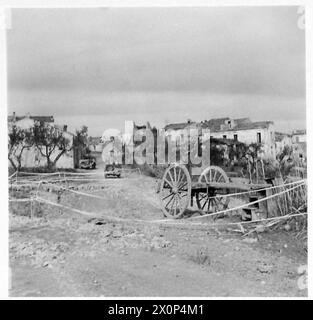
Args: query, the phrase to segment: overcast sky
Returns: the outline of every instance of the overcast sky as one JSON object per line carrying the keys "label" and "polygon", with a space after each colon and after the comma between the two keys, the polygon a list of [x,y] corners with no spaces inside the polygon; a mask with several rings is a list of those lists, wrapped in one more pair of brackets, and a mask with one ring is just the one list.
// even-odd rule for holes
{"label": "overcast sky", "polygon": [[70,130],[87,124],[90,135],[101,135],[106,128],[123,128],[124,120],[133,120],[140,124],[146,121],[159,127],[167,123],[184,121],[189,118],[196,121],[218,117],[249,117],[253,120],[274,120],[278,130],[287,131],[305,127],[305,31],[297,27],[298,18],[297,7],[267,7],[203,8],[122,8],[64,9],[12,9],[12,27],[7,33],[8,61],[9,113],[41,115],[53,115],[58,123],[69,125]]}

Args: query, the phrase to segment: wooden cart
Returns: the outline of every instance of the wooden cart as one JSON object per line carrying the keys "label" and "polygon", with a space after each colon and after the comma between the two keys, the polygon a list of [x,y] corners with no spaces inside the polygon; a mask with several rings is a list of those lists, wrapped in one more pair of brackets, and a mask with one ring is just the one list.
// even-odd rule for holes
{"label": "wooden cart", "polygon": [[[230,197],[225,195],[235,192],[251,191],[250,202],[253,202],[254,198],[266,197],[266,191],[265,189],[272,185],[266,184],[235,183],[231,181],[223,169],[217,166],[207,166],[199,176],[192,176],[190,166],[178,164],[171,164],[166,170],[159,184],[157,192],[159,196],[161,207],[163,212],[166,217],[177,218],[181,217],[189,206],[195,202],[200,213],[203,214],[208,214],[222,211],[228,208]],[[247,208],[247,211],[253,211],[253,208]],[[256,210],[258,206],[254,206]]]}

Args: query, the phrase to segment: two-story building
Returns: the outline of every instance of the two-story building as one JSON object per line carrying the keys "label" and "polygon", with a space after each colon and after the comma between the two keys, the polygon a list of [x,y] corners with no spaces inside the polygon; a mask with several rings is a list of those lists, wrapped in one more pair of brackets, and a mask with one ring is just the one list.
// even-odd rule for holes
{"label": "two-story building", "polygon": [[210,134],[212,138],[227,139],[232,139],[236,141],[239,141],[248,145],[254,143],[262,145],[262,152],[260,152],[260,157],[265,158],[276,158],[275,140],[275,136],[274,123],[271,121],[262,121],[254,122],[247,118],[232,119],[228,117],[225,118],[221,118],[206,120],[201,122],[202,128],[206,128],[210,130]]}
{"label": "two-story building", "polygon": [[253,122],[248,118],[232,119],[228,117],[223,118],[218,118],[202,121],[199,124],[190,120],[184,123],[175,123],[166,125],[165,128],[166,134],[174,139],[181,135],[183,130],[187,128],[199,128],[209,130],[211,138],[230,140],[241,142],[249,145],[254,143],[262,145],[262,150],[260,153],[260,157],[267,158],[275,158],[276,156],[274,123],[271,121],[265,121]]}

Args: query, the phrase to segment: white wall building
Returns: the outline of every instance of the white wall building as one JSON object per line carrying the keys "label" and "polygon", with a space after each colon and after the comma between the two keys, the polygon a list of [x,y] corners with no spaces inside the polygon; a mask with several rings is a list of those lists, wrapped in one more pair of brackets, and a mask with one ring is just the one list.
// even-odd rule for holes
{"label": "white wall building", "polygon": [[306,141],[306,130],[295,130],[294,132],[293,130],[292,137],[292,142],[295,143],[305,143]]}
{"label": "white wall building", "polygon": [[[67,126],[63,126],[55,125],[53,116],[32,116],[28,114],[25,116],[16,116],[14,112],[13,115],[8,117],[8,130],[10,131],[13,125],[26,130],[34,127],[36,122],[48,123],[53,126],[57,129],[61,131],[63,136],[71,142],[69,143],[73,143],[73,139],[74,135],[67,131]],[[38,167],[45,166],[47,163],[46,159],[39,151],[36,147],[32,146],[33,147],[26,148],[23,152],[21,162],[22,167]],[[59,159],[56,164],[57,168],[74,168],[73,150],[65,152]],[[54,160],[56,156],[60,153],[60,150],[54,150],[51,156],[51,160]],[[8,165],[11,165],[10,161]]]}
{"label": "white wall building", "polygon": [[202,127],[210,129],[210,135],[215,138],[226,139],[231,139],[242,142],[246,144],[258,143],[262,145],[262,152],[260,153],[260,157],[265,158],[275,158],[276,156],[274,123],[271,121],[267,121],[253,122],[248,118],[232,119],[228,118],[223,118],[213,119],[206,121],[201,122]]}

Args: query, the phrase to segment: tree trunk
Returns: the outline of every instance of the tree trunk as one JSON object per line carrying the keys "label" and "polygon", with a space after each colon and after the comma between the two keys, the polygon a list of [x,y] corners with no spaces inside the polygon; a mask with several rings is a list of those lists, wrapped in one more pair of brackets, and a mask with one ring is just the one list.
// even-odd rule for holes
{"label": "tree trunk", "polygon": [[48,169],[52,169],[53,167],[53,163],[49,160],[51,159],[47,158],[47,167]]}
{"label": "tree trunk", "polygon": [[53,167],[55,167],[57,162],[60,158],[66,151],[67,150],[62,150],[57,156],[53,162]]}
{"label": "tree trunk", "polygon": [[49,169],[53,168],[52,167],[52,163],[50,159],[50,155],[49,151],[48,146],[45,146],[46,150],[47,167]]}
{"label": "tree trunk", "polygon": [[21,155],[17,157],[18,167],[17,166],[18,170],[20,170],[22,166],[21,163]]}
{"label": "tree trunk", "polygon": [[8,158],[11,164],[15,171],[17,170],[17,167],[12,159],[10,157]]}
{"label": "tree trunk", "polygon": [[47,159],[47,168],[51,169],[52,168],[52,164],[53,164],[50,159],[50,156],[47,155],[46,157]]}

